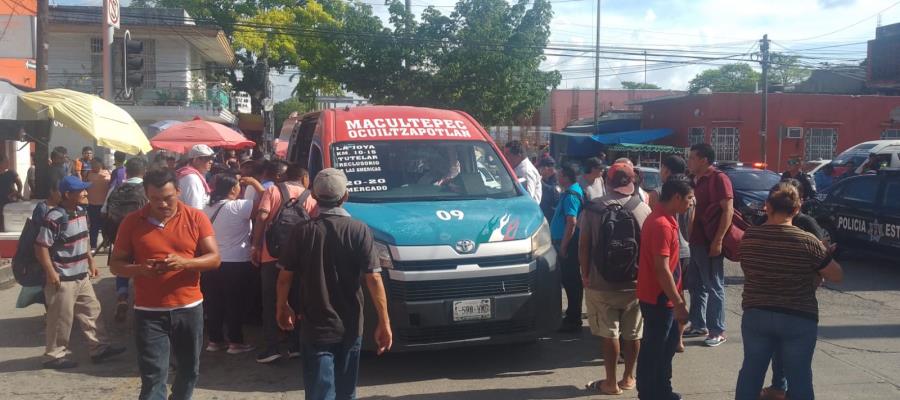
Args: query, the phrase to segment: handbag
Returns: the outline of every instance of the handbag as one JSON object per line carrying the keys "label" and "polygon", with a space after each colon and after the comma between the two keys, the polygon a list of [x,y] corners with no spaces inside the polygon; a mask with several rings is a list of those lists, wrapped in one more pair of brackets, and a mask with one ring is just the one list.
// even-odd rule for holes
{"label": "handbag", "polygon": [[[743,218],[741,213],[735,208],[732,219],[732,223],[726,231],[722,243],[722,254],[728,259],[736,262],[740,260],[740,244],[745,232],[750,226]],[[711,202],[702,216],[703,234],[709,242],[715,236],[718,229],[722,212],[722,208],[718,202]],[[707,185],[711,187],[713,180],[712,175],[707,181]],[[716,170],[712,174],[722,174],[723,172]],[[708,194],[713,192],[709,189]]]}

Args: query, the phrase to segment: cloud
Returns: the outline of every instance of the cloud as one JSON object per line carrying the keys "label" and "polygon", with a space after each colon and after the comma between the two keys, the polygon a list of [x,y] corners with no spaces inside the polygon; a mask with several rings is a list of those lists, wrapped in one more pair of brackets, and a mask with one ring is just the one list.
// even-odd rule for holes
{"label": "cloud", "polygon": [[841,7],[852,5],[857,2],[854,0],[818,0],[818,3],[821,8],[825,9]]}
{"label": "cloud", "polygon": [[656,20],[657,16],[653,10],[654,9],[647,9],[644,18],[644,22],[648,24],[651,24]]}

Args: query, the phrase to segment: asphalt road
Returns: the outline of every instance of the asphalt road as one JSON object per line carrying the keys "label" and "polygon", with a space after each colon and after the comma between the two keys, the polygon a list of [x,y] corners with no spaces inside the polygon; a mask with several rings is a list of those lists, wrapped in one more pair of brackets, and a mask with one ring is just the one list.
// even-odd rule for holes
{"label": "asphalt road", "polygon": [[[393,400],[459,400],[604,398],[581,389],[588,380],[602,378],[602,357],[598,342],[586,329],[580,334],[555,334],[534,344],[467,348],[447,351],[367,356],[362,360],[359,397],[364,399]],[[900,399],[900,262],[863,257],[850,253],[845,261],[846,283],[825,288],[818,293],[821,311],[819,341],[814,361],[815,384],[818,399]],[[114,300],[114,281],[104,268],[104,276],[95,283],[104,306],[106,322],[116,342],[129,346],[127,354],[98,366],[90,363],[83,337],[73,334],[74,357],[82,364],[76,369],[60,372],[41,369],[44,334],[42,307],[13,308],[19,287],[0,291],[0,399],[135,399],[139,384],[130,324],[115,324],[111,318]],[[687,352],[675,358],[674,387],[688,399],[731,399],[743,355],[740,332],[740,297],[742,278],[738,265],[728,265],[728,343],[714,349],[702,347],[699,339],[689,340]],[[201,377],[194,395],[195,399],[295,399],[303,396],[299,360],[286,360],[276,365],[256,365],[253,353],[235,355],[203,353],[201,361]],[[258,327],[248,329],[250,343],[259,337]],[[633,390],[618,398],[636,398]]]}

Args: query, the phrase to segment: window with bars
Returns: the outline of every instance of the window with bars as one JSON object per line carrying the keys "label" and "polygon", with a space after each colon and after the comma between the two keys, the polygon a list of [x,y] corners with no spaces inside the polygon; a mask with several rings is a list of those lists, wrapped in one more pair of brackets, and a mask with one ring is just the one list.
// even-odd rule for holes
{"label": "window with bars", "polygon": [[882,140],[893,139],[900,139],[900,129],[887,129],[883,131],[882,130],[881,138]]}
{"label": "window with bars", "polygon": [[834,158],[837,139],[837,130],[834,128],[811,128],[807,130],[805,152],[805,160],[828,159]]}
{"label": "window with bars", "polygon": [[705,129],[702,127],[693,127],[689,129],[688,138],[688,145],[691,146],[698,144],[705,143],[706,139],[705,138]]}
{"label": "window with bars", "polygon": [[740,157],[740,144],[739,129],[732,127],[722,127],[720,128],[714,128],[712,134],[712,143],[711,143],[716,155],[716,160],[721,161],[739,161]]}

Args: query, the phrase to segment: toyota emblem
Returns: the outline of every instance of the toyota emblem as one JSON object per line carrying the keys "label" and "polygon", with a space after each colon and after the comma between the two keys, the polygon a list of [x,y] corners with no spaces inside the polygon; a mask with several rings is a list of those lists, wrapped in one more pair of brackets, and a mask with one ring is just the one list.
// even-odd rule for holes
{"label": "toyota emblem", "polygon": [[475,243],[471,240],[461,240],[456,243],[455,248],[458,253],[465,254],[469,254],[475,251]]}

